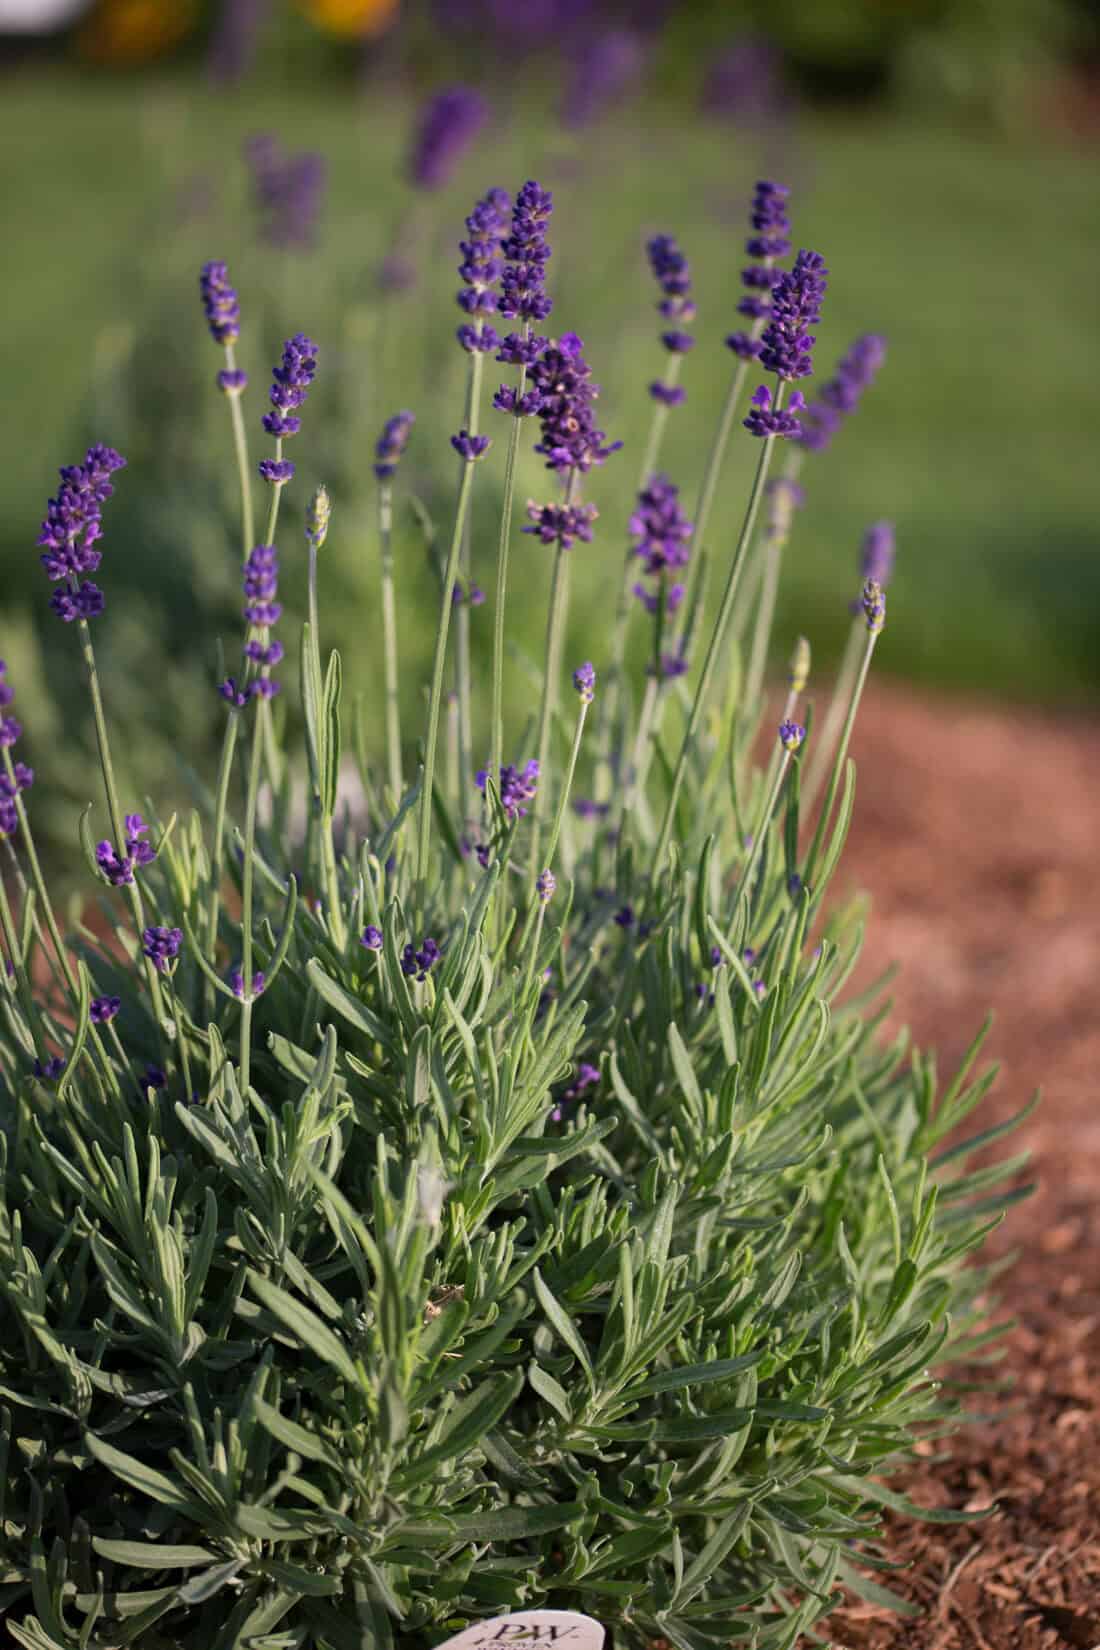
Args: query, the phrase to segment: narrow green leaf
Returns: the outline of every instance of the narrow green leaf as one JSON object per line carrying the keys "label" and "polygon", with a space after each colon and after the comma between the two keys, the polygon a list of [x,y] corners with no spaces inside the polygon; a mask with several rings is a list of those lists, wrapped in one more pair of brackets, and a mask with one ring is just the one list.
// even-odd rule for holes
{"label": "narrow green leaf", "polygon": [[542,1309],[557,1335],[568,1347],[582,1368],[590,1390],[594,1389],[595,1382],[592,1364],[587,1350],[575,1324],[545,1283],[537,1267],[533,1273],[535,1291]]}

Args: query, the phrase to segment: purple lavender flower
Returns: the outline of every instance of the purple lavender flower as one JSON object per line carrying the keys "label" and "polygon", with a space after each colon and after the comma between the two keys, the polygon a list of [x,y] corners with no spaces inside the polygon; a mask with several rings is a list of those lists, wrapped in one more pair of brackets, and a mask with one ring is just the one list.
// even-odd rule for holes
{"label": "purple lavender flower", "polygon": [[606,817],[610,810],[610,803],[605,802],[601,803],[589,798],[578,798],[572,804],[574,813],[581,819],[589,820]]}
{"label": "purple lavender flower", "polygon": [[[245,993],[245,985],[243,971],[238,965],[230,971],[229,978],[230,989],[237,998],[243,1000]],[[251,992],[253,998],[257,997],[263,993],[266,983],[266,978],[262,971],[257,970],[253,974]]]}
{"label": "purple lavender flower", "polygon": [[865,533],[861,550],[861,577],[874,583],[883,588],[887,586],[892,576],[896,551],[894,524],[888,520],[880,520],[871,525]]}
{"label": "purple lavender flower", "polygon": [[589,544],[592,540],[592,525],[599,515],[595,505],[538,504],[528,500],[527,509],[530,524],[522,529],[523,533],[535,536],[544,544],[557,544],[564,550],[570,550],[577,540]]}
{"label": "purple lavender flower", "polygon": [[600,1081],[600,1072],[598,1067],[590,1062],[580,1061],[573,1082],[565,1094],[565,1099],[575,1099],[580,1097],[587,1089],[598,1085]]}
{"label": "purple lavender flower", "polygon": [[537,897],[543,905],[548,904],[556,890],[556,878],[551,869],[545,868],[536,879],[536,889]]}
{"label": "purple lavender flower", "polygon": [[295,473],[295,467],[292,461],[266,459],[260,461],[258,468],[260,476],[273,485],[281,486],[290,481]]}
{"label": "purple lavender flower", "polygon": [[[552,303],[545,292],[546,264],[551,254],[546,238],[547,224],[553,209],[552,194],[530,179],[518,191],[513,208],[511,230],[501,247],[506,263],[501,275],[501,294],[499,309],[501,316],[531,324],[543,321],[551,313]],[[512,334],[505,341],[504,348],[506,353],[512,340]]]}
{"label": "purple lavender flower", "polygon": [[634,540],[630,553],[641,558],[645,575],[654,576],[685,566],[689,558],[692,527],[679,505],[679,489],[666,475],[653,475],[638,495],[636,506],[628,525]]}
{"label": "purple lavender flower", "polygon": [[97,844],[95,852],[96,861],[107,880],[115,887],[133,884],[135,869],[144,868],[155,860],[156,852],[150,844],[141,839],[151,830],[139,813],[124,816],[124,851],[120,853],[110,841],[104,840]]}
{"label": "purple lavender flower", "polygon": [[573,685],[580,698],[581,702],[586,705],[593,703],[596,678],[596,672],[591,662],[585,662],[576,668],[573,673]]}
{"label": "purple lavender flower", "polygon": [[253,60],[261,26],[270,7],[270,0],[227,0],[219,10],[217,24],[211,38],[207,63],[207,71],[213,83],[219,86],[233,86],[243,79]]}
{"label": "purple lavender flower", "polygon": [[[539,775],[539,764],[537,759],[530,759],[522,769],[513,765],[502,765],[500,771],[499,796],[502,808],[510,821],[526,816],[528,810],[524,804],[532,800],[536,792]],[[491,770],[486,768],[478,771],[475,777],[476,787],[484,793]]]}
{"label": "purple lavender flower", "polygon": [[[13,836],[18,828],[18,811],[15,798],[30,787],[34,779],[33,769],[18,761],[13,764],[13,778],[9,778],[6,772],[0,770],[0,837]],[[7,668],[5,661],[0,660],[0,749],[13,749],[22,731],[21,725],[16,718],[3,714],[14,700],[14,691],[6,680]]]}
{"label": "purple lavender flower", "polygon": [[428,937],[423,940],[419,949],[415,948],[412,942],[407,943],[403,950],[401,961],[402,970],[407,976],[414,977],[419,981],[424,981],[442,955],[442,950],[433,938]]}
{"label": "purple lavender flower", "polygon": [[663,652],[656,665],[652,660],[646,665],[647,675],[657,676],[661,680],[671,680],[687,674],[689,663],[683,652],[679,650],[675,652]]}
{"label": "purple lavender flower", "polygon": [[483,353],[497,348],[500,341],[496,331],[482,318],[495,312],[499,301],[496,285],[503,270],[502,245],[507,226],[510,200],[506,191],[495,187],[477,204],[466,220],[468,238],[459,243],[463,258],[458,270],[464,285],[457,295],[457,303],[467,316],[474,317],[478,324],[468,322],[458,329],[458,341],[466,351]]}
{"label": "purple lavender flower", "polygon": [[668,321],[689,322],[695,318],[696,307],[690,296],[692,281],[689,263],[673,235],[659,234],[648,240],[646,249],[652,271],[663,295],[657,306],[661,315]]}
{"label": "purple lavender flower", "polygon": [[313,151],[285,152],[274,134],[260,134],[249,139],[245,146],[245,156],[250,168],[254,201],[260,216],[260,239],[270,246],[285,250],[309,251],[316,244],[318,221],[324,197],[327,170],[324,156]]}
{"label": "purple lavender flower", "polygon": [[245,599],[243,614],[248,630],[243,650],[246,676],[243,681],[228,676],[220,685],[219,692],[234,708],[240,709],[252,699],[272,699],[280,690],[280,685],[269,673],[284,657],[283,643],[269,637],[268,631],[281,617],[282,607],[278,600],[278,552],[274,545],[258,545],[253,547],[244,565],[242,582]]}
{"label": "purple lavender flower", "polygon": [[765,386],[759,386],[752,398],[752,410],[742,423],[754,436],[765,438],[777,436],[792,439],[801,433],[801,423],[796,415],[806,404],[800,391],[793,392],[787,409],[772,410],[772,398],[770,390]]}
{"label": "purple lavender flower", "polygon": [[228,396],[240,395],[247,386],[248,382],[247,372],[239,369],[222,369],[216,376],[216,382],[219,388]]}
{"label": "purple lavender flower", "polygon": [[60,1056],[51,1056],[44,1062],[37,1058],[34,1060],[33,1067],[34,1074],[38,1079],[49,1082],[54,1082],[60,1077],[65,1068],[65,1061]]}
{"label": "purple lavender flower", "polygon": [[529,391],[522,394],[515,388],[502,384],[494,395],[492,403],[494,409],[512,414],[517,417],[526,417],[537,413],[541,404],[541,395],[536,391]]}
{"label": "purple lavender flower", "polygon": [[234,343],[240,335],[240,309],[238,295],[229,280],[227,265],[224,261],[210,261],[203,266],[200,275],[200,293],[208,327],[215,342],[224,346]]}
{"label": "purple lavender flower", "polygon": [[300,333],[285,341],[281,365],[274,369],[270,398],[274,411],[263,415],[262,424],[268,433],[282,440],[299,433],[301,422],[293,411],[304,404],[317,369],[317,346],[305,335]]}
{"label": "purple lavender flower", "polygon": [[421,111],[413,143],[409,166],[411,181],[420,189],[435,190],[446,185],[457,166],[488,118],[488,108],[480,94],[466,86],[456,85],[444,89],[430,98]]}
{"label": "purple lavender flower", "polygon": [[393,476],[406,449],[416,416],[408,410],[399,412],[388,419],[375,446],[376,460],[373,472],[379,480],[386,480]]}
{"label": "purple lavender flower", "polygon": [[779,725],[778,734],[779,741],[785,752],[794,753],[799,749],[805,737],[805,727],[789,719],[784,721]]}
{"label": "purple lavender flower", "polygon": [[79,581],[79,575],[97,570],[102,554],[96,546],[102,532],[101,505],[114,494],[110,476],[127,462],[115,450],[98,444],[88,449],[83,464],[60,469],[61,485],[55,498],[50,499],[37,542],[43,549],[41,560],[48,578],[55,583],[65,579],[67,588],[55,592],[51,600],[52,609],[65,622],[90,619],[103,611],[104,598],[97,586],[87,580]]}
{"label": "purple lavender flower", "polygon": [[[820,321],[820,308],[826,288],[827,270],[821,255],[801,249],[797,255],[793,269],[780,275],[772,291],[770,315],[761,340],[760,365],[783,381],[793,381],[810,376],[813,370],[811,353],[815,338],[805,330]],[[785,241],[768,235],[753,245],[786,245]]]}
{"label": "purple lavender flower", "polygon": [[[753,232],[746,241],[746,250],[753,262],[742,270],[742,283],[750,292],[738,305],[739,312],[757,321],[768,318],[771,306],[770,294],[777,278],[773,265],[775,259],[786,255],[790,249],[789,235],[790,225],[786,213],[787,187],[767,180],[760,180],[756,183],[750,218]],[[727,337],[726,344],[742,359],[753,359],[760,354],[760,341],[750,334],[738,332]]]}
{"label": "purple lavender flower", "polygon": [[166,973],[169,963],[178,956],[183,937],[181,929],[158,926],[151,926],[144,929],[142,937],[144,954],[151,960],[158,971]]}
{"label": "purple lavender flower", "polygon": [[534,449],[546,458],[546,468],[558,471],[568,470],[585,473],[594,465],[601,465],[622,443],[606,444],[605,432],[596,427],[594,405],[600,387],[591,381],[591,368],[584,359],[582,341],[571,332],[545,348],[531,369],[533,386],[541,395],[540,411],[541,439]]}
{"label": "purple lavender flower", "polygon": [[880,584],[869,578],[864,584],[861,601],[862,610],[865,616],[868,631],[876,636],[884,628],[886,612],[886,601],[885,594]]}
{"label": "purple lavender flower", "polygon": [[821,451],[827,448],[846,417],[856,410],[863,393],[871,384],[885,360],[886,342],[880,334],[865,334],[856,339],[838,365],[832,378],[823,386],[818,397],[806,410],[800,444],[808,450]]}
{"label": "purple lavender flower", "polygon": [[360,944],[369,951],[380,952],[383,946],[383,935],[381,929],[375,925],[368,924],[360,937]]}
{"label": "purple lavender flower", "polygon": [[164,1070],[155,1064],[150,1063],[145,1066],[142,1075],[140,1085],[143,1091],[150,1089],[157,1091],[163,1090],[168,1082]]}
{"label": "purple lavender flower", "polygon": [[573,1080],[562,1094],[558,1103],[551,1112],[552,1121],[561,1121],[564,1105],[579,1099],[591,1088],[598,1086],[600,1079],[600,1072],[598,1067],[590,1062],[580,1061]]}
{"label": "purple lavender flower", "polygon": [[649,384],[648,389],[651,398],[670,408],[683,404],[686,399],[686,390],[680,385],[668,385],[659,379]]}
{"label": "purple lavender flower", "polygon": [[576,130],[587,127],[627,94],[640,75],[645,61],[645,53],[641,39],[632,29],[609,27],[595,33],[585,32],[575,50],[562,107],[563,125]]}
{"label": "purple lavender flower", "polygon": [[786,108],[789,100],[781,52],[772,41],[763,36],[746,35],[733,41],[713,59],[706,74],[702,97],[702,107],[706,113],[749,125],[780,115]]}
{"label": "purple lavender flower", "polygon": [[625,929],[633,928],[635,921],[635,913],[632,905],[626,903],[615,914],[613,920],[619,926]]}
{"label": "purple lavender flower", "polygon": [[117,1016],[121,1008],[121,999],[117,996],[96,996],[90,1003],[90,1019],[97,1024],[109,1023]]}
{"label": "purple lavender flower", "polygon": [[482,435],[473,435],[468,431],[463,429],[450,438],[452,447],[465,462],[474,462],[481,458],[491,445],[490,437]]}

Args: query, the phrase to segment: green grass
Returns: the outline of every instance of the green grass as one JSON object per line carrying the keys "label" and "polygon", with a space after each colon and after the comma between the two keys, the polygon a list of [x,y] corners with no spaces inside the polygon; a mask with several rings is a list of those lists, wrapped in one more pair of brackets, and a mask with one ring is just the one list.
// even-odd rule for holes
{"label": "green grass", "polygon": [[[806,464],[808,503],[792,542],[776,637],[782,650],[802,630],[826,663],[842,637],[861,530],[880,515],[897,520],[900,561],[877,667],[943,687],[1060,704],[1099,697],[1094,432],[1086,415],[1100,324],[1093,302],[1098,176],[1093,155],[864,117],[812,121],[776,155],[731,132],[647,113],[568,152],[536,111],[497,133],[435,204],[419,291],[379,312],[371,279],[405,203],[398,174],[409,109],[325,84],[215,99],[186,83],[57,77],[7,86],[0,110],[0,174],[6,204],[6,391],[1,412],[6,494],[0,538],[0,633],[40,762],[55,735],[62,751],[84,736],[72,638],[50,622],[32,540],[57,468],[94,436],[131,456],[110,509],[103,577],[111,612],[101,628],[113,714],[163,747],[197,752],[220,718],[209,692],[217,631],[237,648],[233,473],[225,411],[211,385],[220,357],[203,330],[196,297],[197,266],[210,255],[228,258],[246,310],[242,355],[254,378],[245,414],[255,430],[278,337],[301,328],[320,340],[323,364],[295,455],[301,469],[285,505],[297,521],[318,478],[333,488],[336,514],[323,565],[325,638],[345,647],[347,677],[377,707],[379,636],[369,448],[384,417],[401,405],[418,411],[415,442],[405,476],[445,528],[454,473],[445,438],[460,423],[464,359],[453,341],[454,242],[474,194],[533,174],[555,186],[554,324],[581,333],[602,384],[604,424],[628,446],[590,481],[601,515],[596,544],[576,554],[571,656],[602,658],[601,625],[619,576],[625,525],[650,411],[643,387],[661,366],[642,236],[661,228],[678,234],[696,269],[700,342],[684,368],[690,402],[673,419],[662,460],[691,502],[731,360],[720,341],[735,319],[746,194],[760,169],[791,182],[796,242],[823,250],[833,271],[817,357],[826,370],[859,330],[887,333],[890,353],[879,383],[829,454]],[[331,165],[331,192],[322,253],[292,265],[255,247],[239,154],[246,134],[269,127],[293,145],[322,147]],[[435,604],[417,533],[405,515],[401,601],[410,718],[425,672]],[[528,538],[519,543],[510,632],[534,657],[539,651],[550,558]],[[477,479],[474,575],[491,588],[502,438]],[[716,558],[729,553],[755,443],[736,441],[711,535]],[[175,203],[186,179],[207,174],[220,203],[211,215],[181,224]],[[280,532],[290,612],[305,605],[292,533]],[[549,477],[528,457],[519,478],[520,496],[546,494]],[[88,769],[68,763],[66,809],[92,782]],[[488,660],[489,608],[477,615],[479,659]],[[518,740],[526,689],[510,695]],[[46,680],[61,709],[37,701]],[[161,758],[150,755],[142,779],[156,778]]]}

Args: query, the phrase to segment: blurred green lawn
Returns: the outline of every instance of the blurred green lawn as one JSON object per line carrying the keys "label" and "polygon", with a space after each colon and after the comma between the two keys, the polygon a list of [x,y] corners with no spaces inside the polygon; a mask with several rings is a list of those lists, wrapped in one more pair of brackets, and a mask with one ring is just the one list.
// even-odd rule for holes
{"label": "blurred green lawn", "polygon": [[[245,309],[241,358],[253,377],[246,409],[259,457],[266,374],[283,333],[303,329],[319,340],[323,363],[293,453],[300,475],[283,502],[284,596],[293,615],[305,606],[295,526],[317,479],[335,493],[334,527],[322,564],[324,638],[345,647],[347,675],[376,715],[380,649],[370,447],[385,416],[404,405],[418,412],[415,440],[403,478],[445,528],[454,473],[446,436],[461,423],[465,359],[453,341],[456,240],[474,195],[533,175],[555,187],[554,326],[580,332],[603,388],[603,423],[627,448],[590,479],[601,516],[594,545],[575,552],[572,656],[600,661],[649,414],[645,385],[662,367],[643,237],[660,229],[678,235],[696,270],[699,344],[684,365],[689,401],[672,419],[661,463],[681,483],[689,510],[732,361],[721,340],[734,325],[748,192],[760,172],[790,182],[796,243],[824,251],[832,272],[817,358],[826,371],[860,330],[885,332],[890,356],[878,383],[828,454],[806,462],[807,505],[792,541],[776,636],[782,651],[803,630],[824,668],[843,635],[861,532],[878,516],[897,521],[900,560],[877,667],[940,687],[1063,704],[1095,701],[1100,693],[1094,379],[1100,328],[1095,292],[1096,154],[862,116],[819,118],[765,141],[648,108],[569,145],[535,109],[516,109],[474,153],[421,223],[422,273],[416,292],[380,306],[373,277],[408,201],[398,175],[411,111],[396,96],[360,98],[324,84],[214,96],[182,81],[56,76],[6,84],[0,106],[0,170],[5,210],[4,508],[0,522],[0,650],[19,677],[21,711],[41,765],[86,738],[72,637],[51,622],[33,540],[58,467],[101,438],[131,457],[109,509],[102,576],[110,610],[100,629],[113,714],[153,743],[133,782],[153,783],[164,750],[198,754],[220,717],[210,693],[217,631],[237,650],[236,500],[226,411],[211,383],[221,358],[202,326],[195,280],[205,258],[227,257]],[[256,246],[240,147],[258,129],[325,152],[332,177],[321,251],[298,260]],[[422,683],[436,606],[419,536],[409,510],[402,513],[402,632],[410,716]],[[518,543],[510,633],[535,656],[539,650],[550,556],[527,538]],[[486,411],[499,440],[477,478],[473,576],[492,588],[504,421]],[[721,563],[736,533],[755,442],[737,439],[710,537]],[[519,495],[553,496],[537,459],[525,459]],[[87,769],[56,761],[69,798],[92,794]],[[475,647],[488,659],[489,607],[475,615]],[[205,192],[215,199],[207,211],[180,212]],[[517,677],[515,737],[528,692]]]}

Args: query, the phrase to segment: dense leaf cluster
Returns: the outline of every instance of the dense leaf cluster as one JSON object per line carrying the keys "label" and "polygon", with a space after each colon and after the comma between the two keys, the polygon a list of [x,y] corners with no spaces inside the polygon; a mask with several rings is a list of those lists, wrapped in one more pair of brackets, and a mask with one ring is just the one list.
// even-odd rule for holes
{"label": "dense leaf cluster", "polygon": [[[0,1226],[0,1610],[22,1646],[244,1647],[429,1645],[448,1624],[536,1603],[581,1607],[608,1622],[620,1643],[789,1645],[825,1609],[839,1582],[865,1587],[879,1508],[898,1500],[873,1477],[954,1412],[928,1368],[960,1350],[983,1275],[958,1266],[997,1214],[996,1171],[959,1172],[967,1148],[927,1157],[987,1088],[958,1078],[938,1101],[932,1063],[877,1046],[861,1001],[837,1002],[859,939],[834,923],[812,952],[805,942],[812,894],[790,895],[781,852],[769,853],[751,895],[729,910],[711,839],[694,862],[681,855],[648,932],[614,922],[614,902],[576,879],[570,910],[547,932],[532,980],[490,936],[501,872],[491,868],[450,924],[436,908],[445,959],[423,986],[409,981],[398,956],[406,919],[381,866],[400,831],[360,850],[355,921],[378,915],[385,949],[335,948],[315,914],[298,918],[280,975],[258,1005],[266,1042],[246,1100],[226,1052],[237,1005],[198,1029],[202,976],[190,963],[176,982],[176,1008],[207,1050],[197,1101],[166,1090],[108,1094],[87,1063],[57,1090],[7,1077]],[[206,870],[197,822],[163,856],[161,897],[195,921]],[[269,958],[286,915],[275,825],[259,848]],[[578,1058],[603,1061],[600,1088],[549,1117]],[[750,937],[769,989],[761,998],[740,958]],[[466,882],[458,867],[439,895]]]}

